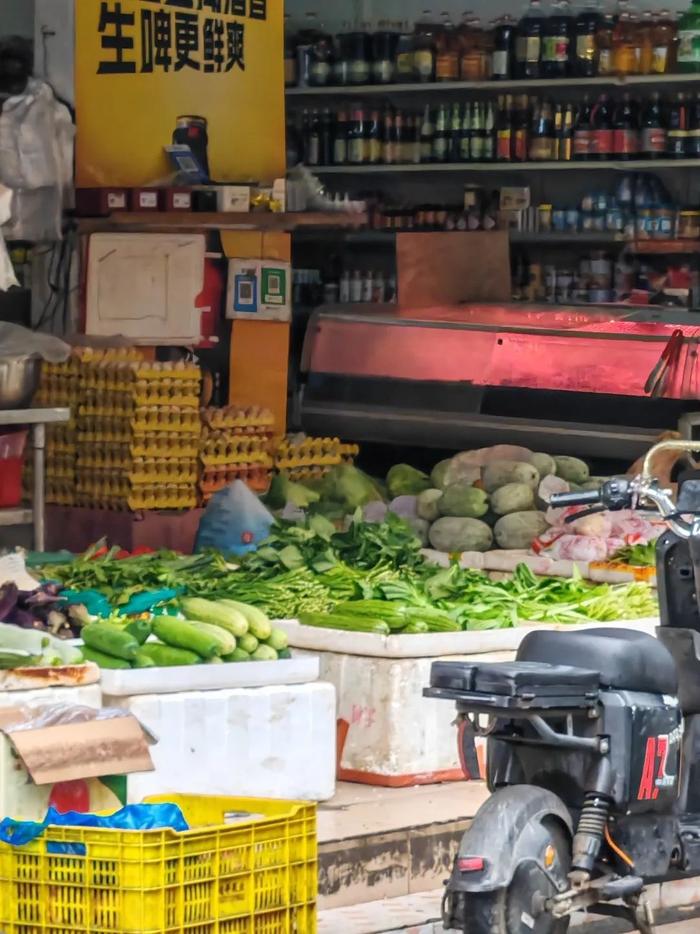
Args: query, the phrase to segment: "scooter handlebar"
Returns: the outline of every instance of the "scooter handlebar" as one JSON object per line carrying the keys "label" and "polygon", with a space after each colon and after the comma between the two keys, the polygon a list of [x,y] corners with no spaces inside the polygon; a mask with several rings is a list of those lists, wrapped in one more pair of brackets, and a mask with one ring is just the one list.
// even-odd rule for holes
{"label": "scooter handlebar", "polygon": [[552,494],[549,500],[549,505],[554,508],[566,508],[581,505],[596,505],[602,503],[601,490],[590,490],[586,491]]}

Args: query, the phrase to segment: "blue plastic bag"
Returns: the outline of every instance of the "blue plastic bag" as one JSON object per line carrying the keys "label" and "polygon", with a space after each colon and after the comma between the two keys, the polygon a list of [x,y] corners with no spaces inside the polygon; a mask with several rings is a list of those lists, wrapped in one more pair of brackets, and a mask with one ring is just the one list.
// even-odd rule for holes
{"label": "blue plastic bag", "polygon": [[[61,813],[53,808],[49,809],[43,822],[19,821],[7,818],[0,822],[0,841],[13,846],[23,846],[39,838],[49,826],[87,827],[118,830],[137,830],[141,831],[170,828],[178,832],[188,831],[189,827],[180,808],[173,804],[151,804],[129,805],[114,813],[106,816],[88,813],[71,812]],[[47,852],[69,855],[85,855],[85,847],[81,844],[69,843],[50,843],[47,848]]]}
{"label": "blue plastic bag", "polygon": [[253,492],[241,480],[236,480],[231,485],[215,494],[211,499],[200,522],[195,544],[195,551],[202,551],[210,548],[220,551],[225,554],[238,556],[256,550],[258,544],[269,536],[270,531],[275,519]]}

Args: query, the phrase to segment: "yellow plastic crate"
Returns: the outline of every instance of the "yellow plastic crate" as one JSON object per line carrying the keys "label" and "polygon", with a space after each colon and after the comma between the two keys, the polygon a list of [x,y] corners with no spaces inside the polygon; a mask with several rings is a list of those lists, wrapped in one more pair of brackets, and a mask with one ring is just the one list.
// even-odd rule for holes
{"label": "yellow plastic crate", "polygon": [[0,931],[4,934],[316,934],[317,855],[315,806],[305,802],[179,795],[148,798],[149,803],[170,802],[179,805],[191,829],[181,834],[167,829],[141,832],[50,826],[41,838],[22,848],[0,844]]}

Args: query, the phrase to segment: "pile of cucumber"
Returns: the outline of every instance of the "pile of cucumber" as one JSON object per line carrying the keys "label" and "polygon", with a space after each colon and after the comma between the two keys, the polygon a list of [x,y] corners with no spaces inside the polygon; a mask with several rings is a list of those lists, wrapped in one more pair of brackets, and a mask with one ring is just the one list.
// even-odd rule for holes
{"label": "pile of cucumber", "polygon": [[257,608],[231,600],[212,601],[199,598],[183,598],[180,602],[180,609],[185,618],[172,616],[126,619],[123,624],[107,621],[93,622],[82,628],[84,658],[104,668],[115,669],[170,667],[208,663],[255,661],[270,661],[290,657],[287,635],[281,630],[273,628],[268,617]]}

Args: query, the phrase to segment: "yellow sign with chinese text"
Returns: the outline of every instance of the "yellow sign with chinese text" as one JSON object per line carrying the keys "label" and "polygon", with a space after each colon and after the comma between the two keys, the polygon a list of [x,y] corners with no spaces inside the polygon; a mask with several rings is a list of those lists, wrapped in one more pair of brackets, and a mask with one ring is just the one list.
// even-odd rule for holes
{"label": "yellow sign with chinese text", "polygon": [[163,147],[188,141],[188,134],[193,134],[193,147],[205,152],[211,179],[218,182],[269,182],[285,173],[284,70],[283,53],[283,0],[76,0],[76,43],[77,187],[137,187],[161,182],[174,172]]}

